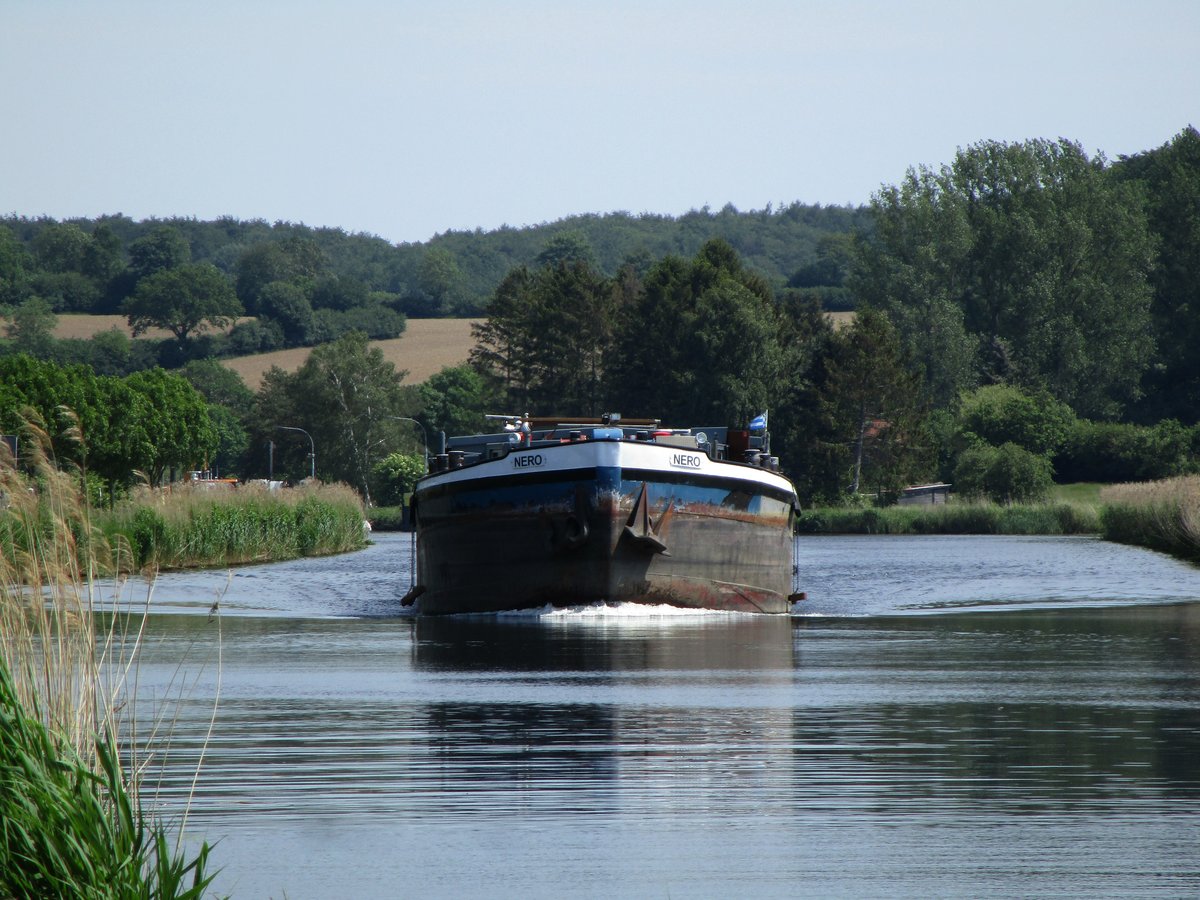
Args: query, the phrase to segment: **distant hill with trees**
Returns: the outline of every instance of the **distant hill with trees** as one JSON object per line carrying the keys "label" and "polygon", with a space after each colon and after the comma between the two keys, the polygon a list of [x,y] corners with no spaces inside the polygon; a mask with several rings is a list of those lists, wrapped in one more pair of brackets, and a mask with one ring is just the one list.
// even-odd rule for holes
{"label": "distant hill with trees", "polygon": [[564,256],[586,256],[603,274],[612,275],[628,261],[645,268],[666,254],[693,256],[708,238],[721,237],[737,251],[747,267],[778,288],[798,275],[802,281],[820,278],[821,242],[868,224],[864,208],[797,204],[742,213],[729,205],[715,212],[705,208],[679,216],[619,213],[579,215],[539,225],[441,233],[426,242],[393,244],[375,236],[335,228],[259,220],[170,218],[136,221],[119,214],[84,220],[0,216],[0,303],[15,303],[34,295],[46,298],[54,312],[115,313],[145,277],[189,264],[210,264],[234,280],[238,298],[252,315],[261,304],[299,337],[310,326],[295,292],[263,294],[276,281],[298,288],[313,310],[345,311],[375,303],[413,317],[480,315],[505,275],[517,266],[541,264]]}
{"label": "distant hill with trees", "polygon": [[[769,408],[776,451],[805,499],[834,499],[859,489],[887,494],[912,481],[937,477],[1009,499],[1043,489],[1050,476],[1107,481],[1165,476],[1200,469],[1200,134],[1191,126],[1162,147],[1111,162],[1068,140],[986,141],[964,148],[945,167],[916,167],[861,208],[791,206],[754,212],[697,210],[683,216],[583,215],[540,226],[446,233],[421,244],[392,245],[377,237],[284,223],[173,219],[136,223],[122,216],[64,222],[11,216],[0,221],[0,297],[5,322],[0,357],[21,355],[65,366],[72,382],[94,372],[100,394],[142,369],[178,369],[204,399],[215,436],[211,449],[224,471],[261,475],[274,429],[285,422],[322,436],[321,464],[368,490],[380,458],[418,445],[409,418],[432,434],[444,428],[482,427],[482,412],[577,414],[610,410],[692,424],[739,424]],[[470,363],[400,388],[397,366],[367,341],[400,335],[410,317],[462,316],[483,313]],[[256,395],[209,358],[303,346],[323,347],[294,372],[269,371]],[[120,312],[134,328],[163,328],[170,338],[135,341],[113,330],[86,342],[53,339],[54,317],[61,312]],[[21,400],[51,418],[61,392],[36,392],[33,385]],[[278,461],[301,475],[304,446],[294,441]],[[830,326],[829,309],[858,310],[844,329]],[[339,384],[372,401],[362,409],[331,388]]]}

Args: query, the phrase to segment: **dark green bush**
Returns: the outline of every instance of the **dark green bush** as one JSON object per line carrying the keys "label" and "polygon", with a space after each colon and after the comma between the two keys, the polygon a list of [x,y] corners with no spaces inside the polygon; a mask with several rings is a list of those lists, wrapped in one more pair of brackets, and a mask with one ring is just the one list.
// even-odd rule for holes
{"label": "dark green bush", "polygon": [[999,384],[979,388],[963,396],[959,414],[959,424],[969,442],[979,441],[997,447],[1012,443],[1036,455],[1051,455],[1063,444],[1076,417],[1070,407],[1044,394],[1028,394],[1014,386]]}
{"label": "dark green bush", "polygon": [[1165,420],[1153,426],[1096,422],[1080,420],[1071,428],[1064,446],[1054,460],[1055,470],[1060,481],[1114,483],[1155,480],[1183,474],[1196,469],[1196,458],[1192,448],[1193,432],[1174,420]]}
{"label": "dark green bush", "polygon": [[999,447],[980,445],[969,448],[960,454],[954,481],[956,492],[967,497],[985,497],[999,503],[1007,504],[1040,501],[1048,496],[1052,483],[1053,469],[1048,459],[1009,442]]}
{"label": "dark green bush", "polygon": [[407,524],[405,517],[405,507],[398,505],[393,506],[383,506],[371,508],[368,512],[368,520],[375,531],[394,531],[403,530]]}

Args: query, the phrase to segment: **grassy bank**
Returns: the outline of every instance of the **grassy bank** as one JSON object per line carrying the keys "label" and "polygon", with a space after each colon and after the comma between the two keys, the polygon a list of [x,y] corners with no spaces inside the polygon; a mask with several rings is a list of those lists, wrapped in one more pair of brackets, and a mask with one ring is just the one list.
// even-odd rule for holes
{"label": "grassy bank", "polygon": [[142,491],[110,512],[97,513],[95,523],[110,545],[127,547],[133,569],[158,568],[216,567],[338,553],[358,549],[365,545],[363,506],[355,491],[343,485],[318,485],[271,492],[252,486],[220,491],[185,485],[168,491]]}
{"label": "grassy bank", "polygon": [[1147,547],[1195,562],[1200,563],[1200,476],[1187,476],[1155,482],[1109,486],[1102,490],[1101,534],[1108,540]]}
{"label": "grassy bank", "polygon": [[178,851],[177,834],[142,810],[138,745],[132,740],[135,703],[131,702],[141,633],[137,615],[113,615],[100,620],[94,613],[93,579],[100,558],[111,556],[103,537],[94,531],[75,475],[56,471],[36,445],[30,452],[33,471],[28,477],[14,470],[11,457],[0,451],[0,856],[0,897],[131,897],[200,898],[210,883],[207,844],[191,859]]}
{"label": "grassy bank", "polygon": [[1098,512],[1088,504],[1062,503],[1032,504],[1004,506],[986,503],[953,503],[923,506],[897,506],[878,508],[819,508],[802,511],[797,520],[797,532],[803,534],[876,534],[909,535],[989,534],[1000,535],[1064,535],[1097,533],[1100,529]]}

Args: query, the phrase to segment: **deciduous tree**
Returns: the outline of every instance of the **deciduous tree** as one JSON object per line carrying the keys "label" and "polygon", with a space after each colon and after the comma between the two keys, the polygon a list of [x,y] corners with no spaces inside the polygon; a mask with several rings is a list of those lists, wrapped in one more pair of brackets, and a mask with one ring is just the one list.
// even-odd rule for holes
{"label": "deciduous tree", "polygon": [[960,152],[953,164],[938,171],[911,170],[900,187],[883,190],[873,198],[874,236],[860,243],[851,284],[864,302],[889,312],[922,375],[926,392],[938,405],[948,405],[961,389],[995,379],[995,372],[978,372],[977,350],[1002,344],[1010,353],[1014,380],[1025,386],[1043,387],[1084,415],[1113,417],[1138,396],[1140,378],[1150,359],[1148,274],[1154,249],[1137,189],[1109,177],[1103,158],[1091,159],[1073,142],[1032,141],[1020,144],[984,142]]}
{"label": "deciduous tree", "polygon": [[147,436],[150,452],[142,466],[152,484],[160,483],[171,469],[186,470],[209,467],[218,445],[218,436],[210,418],[208,404],[203,397],[183,376],[156,368],[132,374],[125,379],[125,384],[145,401],[139,423]]}
{"label": "deciduous tree", "polygon": [[[256,433],[258,442],[282,439],[277,426],[300,427],[310,434],[316,447],[318,473],[323,480],[345,480],[361,491],[367,503],[371,502],[371,474],[375,463],[395,444],[400,424],[390,417],[412,415],[415,399],[412,390],[401,386],[402,373],[383,357],[381,349],[370,345],[364,333],[354,331],[336,341],[314,349],[304,364],[292,375],[275,368],[267,374],[258,396]],[[295,436],[306,453],[309,447],[301,434]]]}
{"label": "deciduous tree", "polygon": [[135,292],[122,307],[135,335],[143,334],[149,327],[160,327],[170,331],[183,349],[191,337],[212,327],[223,328],[232,323],[244,311],[225,275],[210,264],[202,263],[159,271],[141,280]]}
{"label": "deciduous tree", "polygon": [[423,423],[430,441],[439,430],[450,434],[467,434],[483,432],[486,426],[485,415],[489,413],[496,402],[483,377],[472,367],[465,365],[443,369],[418,386],[422,410],[419,417]]}
{"label": "deciduous tree", "polygon": [[191,260],[190,248],[186,240],[176,227],[163,225],[130,243],[128,250],[130,271],[137,280],[184,265]]}
{"label": "deciduous tree", "polygon": [[1158,351],[1156,363],[1147,373],[1148,408],[1142,418],[1150,420],[1170,415],[1190,422],[1200,419],[1200,299],[1200,132],[1190,126],[1161,148],[1124,159],[1114,167],[1114,174],[1132,188],[1145,187],[1150,225],[1159,242],[1157,261],[1150,278],[1154,289],[1151,316]]}

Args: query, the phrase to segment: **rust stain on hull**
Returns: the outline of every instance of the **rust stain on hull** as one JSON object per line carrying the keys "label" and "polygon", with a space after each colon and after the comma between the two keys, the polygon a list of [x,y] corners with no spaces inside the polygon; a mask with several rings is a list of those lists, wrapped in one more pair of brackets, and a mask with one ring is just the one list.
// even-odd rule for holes
{"label": "rust stain on hull", "polygon": [[779,614],[788,612],[791,587],[791,532],[786,518],[745,516],[722,517],[710,509],[701,513],[675,512],[670,523],[668,554],[657,553],[628,538],[626,531],[627,510],[617,507],[616,515],[597,510],[586,516],[560,510],[495,515],[475,514],[427,523],[418,534],[418,580],[426,589],[418,602],[421,613],[491,612],[534,607],[625,601],[703,609]]}

